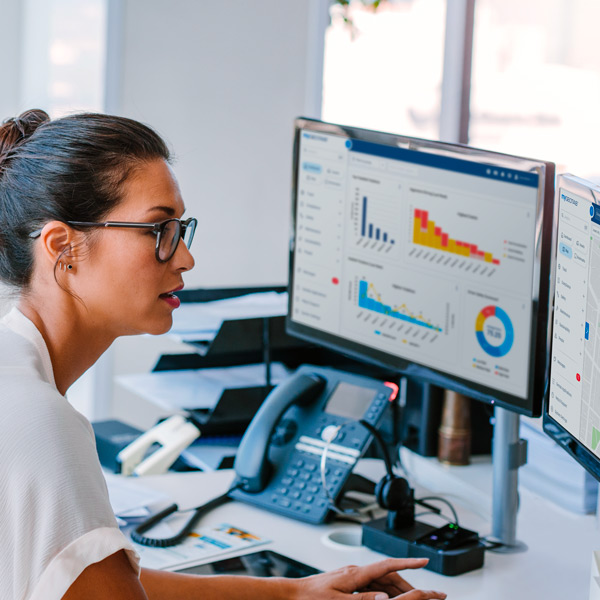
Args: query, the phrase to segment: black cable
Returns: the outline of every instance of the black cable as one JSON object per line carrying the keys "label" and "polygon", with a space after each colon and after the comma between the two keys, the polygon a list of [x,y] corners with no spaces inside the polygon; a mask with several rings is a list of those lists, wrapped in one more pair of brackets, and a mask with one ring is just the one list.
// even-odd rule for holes
{"label": "black cable", "polygon": [[453,522],[452,518],[436,510],[436,511],[427,510],[420,513],[415,513],[415,518],[418,518],[424,516],[430,515],[434,515],[438,516],[443,519],[447,522],[449,523],[453,523]]}
{"label": "black cable", "polygon": [[392,463],[387,446],[385,444],[380,432],[372,425],[366,421],[361,419],[359,422],[362,426],[366,428],[376,441],[382,454],[388,476],[391,478],[394,478],[393,467]]}
{"label": "black cable", "polygon": [[[401,450],[403,446],[403,434],[400,424],[403,418],[403,415],[406,409],[406,398],[404,398],[404,405],[400,405],[402,392],[406,392],[406,378],[400,378],[398,381],[398,393],[392,405],[393,425],[393,429],[396,435],[394,435],[394,452],[396,466],[403,472],[407,479],[409,475],[403,464],[401,456]],[[405,384],[401,383],[404,379]]]}
{"label": "black cable", "polygon": [[[364,420],[360,420],[359,423],[371,433],[376,441],[381,451],[386,468],[387,473],[390,478],[395,478],[392,468],[392,463],[387,446],[386,446],[380,433],[374,426]],[[451,511],[453,515],[455,524],[459,526],[459,520],[456,511],[450,502],[441,497],[433,496],[415,499],[415,503],[430,509],[431,512],[441,514],[441,511],[432,506],[427,505],[427,500],[436,500],[445,503]]]}
{"label": "black cable", "polygon": [[451,503],[447,500],[441,497],[435,496],[430,496],[421,498],[415,501],[422,505],[427,506],[424,502],[435,500],[443,503],[447,505],[451,511],[453,515],[454,519],[454,524],[459,526],[459,520],[456,511]]}
{"label": "black cable", "polygon": [[173,504],[144,521],[132,530],[131,535],[131,539],[136,543],[150,547],[161,548],[171,547],[180,543],[189,535],[201,517],[205,514],[223,504],[231,500],[229,494],[237,487],[233,487],[225,493],[192,510],[194,511],[191,516],[179,532],[173,536],[168,538],[153,538],[142,535],[170,515],[178,511],[179,509],[177,504]]}

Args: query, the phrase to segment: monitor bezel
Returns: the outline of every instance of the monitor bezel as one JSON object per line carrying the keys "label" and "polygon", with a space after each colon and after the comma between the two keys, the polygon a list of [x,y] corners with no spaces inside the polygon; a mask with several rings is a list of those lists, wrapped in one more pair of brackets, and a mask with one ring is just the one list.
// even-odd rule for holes
{"label": "monitor bezel", "polygon": [[[574,459],[600,482],[600,458],[589,449],[573,434],[568,431],[550,415],[550,380],[552,372],[551,362],[549,360],[548,383],[544,396],[543,417],[542,421],[544,432],[548,435]],[[561,189],[587,199],[595,204],[600,204],[600,185],[568,173],[558,175],[555,188],[555,197],[553,221],[553,232],[550,288],[551,292],[550,330],[552,335],[553,325],[554,302],[557,268],[558,234],[559,203],[558,198]],[[551,360],[552,341],[551,336],[549,348],[549,357]]]}
{"label": "monitor bezel", "polygon": [[[292,208],[289,256],[288,311],[286,318],[286,329],[289,334],[340,352],[355,359],[385,367],[456,392],[486,403],[498,405],[524,415],[540,417],[548,372],[550,327],[548,321],[550,296],[549,283],[552,240],[552,207],[554,200],[554,179],[555,169],[553,163],[473,148],[463,145],[434,141],[336,124],[305,118],[298,118],[295,122],[292,177]],[[413,362],[409,360],[391,355],[293,321],[294,250],[295,246],[298,169],[301,131],[333,134],[380,144],[395,145],[402,148],[451,156],[483,164],[539,173],[541,185],[538,189],[536,212],[534,271],[532,297],[532,325],[530,343],[530,365],[534,372],[529,381],[527,395],[525,399]]]}

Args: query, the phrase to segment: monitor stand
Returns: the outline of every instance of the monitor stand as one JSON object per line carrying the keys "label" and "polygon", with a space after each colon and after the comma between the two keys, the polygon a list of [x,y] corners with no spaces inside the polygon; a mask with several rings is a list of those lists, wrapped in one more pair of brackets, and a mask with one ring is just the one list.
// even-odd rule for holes
{"label": "monitor stand", "polygon": [[520,418],[518,414],[496,406],[494,412],[494,428],[492,444],[493,487],[492,492],[492,532],[489,540],[500,542],[500,546],[494,549],[495,552],[509,553],[522,552],[526,550],[527,546],[516,539],[516,524],[519,501],[518,490],[518,469],[526,463],[527,451],[527,442],[519,438],[519,422]]}

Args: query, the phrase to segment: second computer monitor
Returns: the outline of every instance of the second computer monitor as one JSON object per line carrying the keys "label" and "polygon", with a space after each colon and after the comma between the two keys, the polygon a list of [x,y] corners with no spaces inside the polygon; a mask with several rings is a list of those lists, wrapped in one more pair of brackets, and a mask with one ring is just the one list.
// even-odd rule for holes
{"label": "second computer monitor", "polygon": [[556,189],[556,206],[557,220],[554,256],[554,303],[550,382],[544,418],[544,430],[600,481],[600,208],[600,186],[568,174],[558,177]]}
{"label": "second computer monitor", "polygon": [[290,275],[290,303],[287,324],[288,332],[368,361],[380,363],[456,391],[530,415],[540,414],[547,364],[548,265],[550,252],[554,164],[309,120],[297,120],[294,162],[294,204]]}

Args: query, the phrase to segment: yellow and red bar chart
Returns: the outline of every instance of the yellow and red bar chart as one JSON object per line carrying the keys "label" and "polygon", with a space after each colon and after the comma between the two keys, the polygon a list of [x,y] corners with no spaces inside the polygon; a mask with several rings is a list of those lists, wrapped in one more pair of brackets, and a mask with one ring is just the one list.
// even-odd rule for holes
{"label": "yellow and red bar chart", "polygon": [[413,239],[413,243],[431,248],[474,259],[496,265],[500,265],[500,260],[494,257],[492,253],[484,251],[479,249],[478,245],[452,238],[441,227],[436,225],[435,221],[429,220],[429,214],[428,210],[414,209]]}

